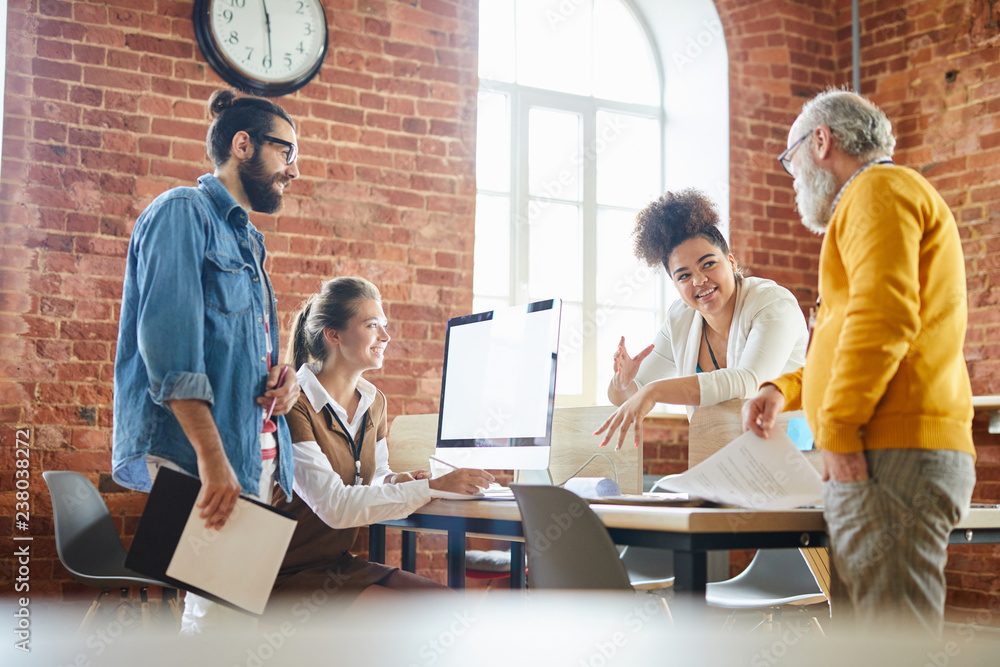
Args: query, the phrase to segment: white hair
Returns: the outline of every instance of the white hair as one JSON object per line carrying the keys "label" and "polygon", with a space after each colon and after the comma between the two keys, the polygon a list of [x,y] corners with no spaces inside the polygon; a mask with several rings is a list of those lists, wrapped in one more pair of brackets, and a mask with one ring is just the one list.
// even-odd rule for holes
{"label": "white hair", "polygon": [[885,113],[865,98],[847,91],[834,89],[822,92],[805,104],[794,125],[802,128],[803,133],[822,125],[829,127],[837,146],[844,152],[865,162],[880,157],[892,156],[896,142],[892,132],[892,126]]}

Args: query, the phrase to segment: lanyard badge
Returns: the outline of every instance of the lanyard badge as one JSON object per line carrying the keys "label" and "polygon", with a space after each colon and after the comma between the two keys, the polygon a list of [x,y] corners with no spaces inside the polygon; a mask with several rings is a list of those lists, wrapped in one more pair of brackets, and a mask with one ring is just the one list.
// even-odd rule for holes
{"label": "lanyard badge", "polygon": [[368,418],[368,410],[362,416],[362,421],[357,439],[353,438],[348,430],[335,411],[327,403],[326,407],[332,415],[340,427],[353,455],[355,466],[354,486],[358,486],[362,485],[360,454],[364,441]]}

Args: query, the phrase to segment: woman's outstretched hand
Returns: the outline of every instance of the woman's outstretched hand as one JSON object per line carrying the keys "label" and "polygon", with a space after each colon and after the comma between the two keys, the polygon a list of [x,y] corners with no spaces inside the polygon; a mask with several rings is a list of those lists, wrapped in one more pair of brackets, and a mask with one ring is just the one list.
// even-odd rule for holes
{"label": "woman's outstretched hand", "polygon": [[616,431],[620,431],[617,444],[615,450],[620,449],[624,442],[628,430],[633,424],[635,427],[635,446],[639,446],[642,441],[642,423],[644,418],[657,403],[650,394],[648,387],[644,387],[623,403],[594,433],[595,436],[608,431],[599,446],[603,447],[612,439]]}
{"label": "woman's outstretched hand", "polygon": [[625,339],[623,335],[620,340],[618,347],[613,357],[614,363],[614,375],[612,379],[613,385],[620,391],[627,391],[632,384],[639,368],[642,362],[654,349],[653,343],[633,357],[629,355],[625,347]]}

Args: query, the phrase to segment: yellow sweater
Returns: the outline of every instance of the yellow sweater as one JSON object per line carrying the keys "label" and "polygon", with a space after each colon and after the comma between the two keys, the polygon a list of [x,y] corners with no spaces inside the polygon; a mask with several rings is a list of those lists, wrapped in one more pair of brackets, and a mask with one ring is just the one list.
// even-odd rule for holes
{"label": "yellow sweater", "polygon": [[877,449],[905,448],[965,451],[973,456],[971,387],[963,354],[967,315],[964,261],[956,223],[945,201],[921,175],[910,169],[892,165],[873,165],[856,177],[847,187],[832,216],[821,248],[819,286],[821,298],[805,368],[772,381],[786,397],[786,410],[804,409],[818,447],[842,454]]}

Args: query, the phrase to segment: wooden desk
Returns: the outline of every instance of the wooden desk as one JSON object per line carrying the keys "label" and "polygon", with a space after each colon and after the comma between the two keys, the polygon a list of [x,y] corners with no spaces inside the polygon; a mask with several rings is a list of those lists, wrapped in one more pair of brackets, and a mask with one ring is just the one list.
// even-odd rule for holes
{"label": "wooden desk", "polygon": [[[707,582],[707,552],[715,550],[815,547],[829,545],[821,509],[802,509],[782,511],[759,511],[739,509],[673,508],[592,504],[591,508],[602,520],[616,544],[672,549],[674,553],[675,590],[703,593]],[[524,585],[524,552],[522,526],[518,509],[514,501],[458,501],[434,500],[405,519],[384,522],[370,527],[369,559],[384,563],[385,526],[417,530],[442,531],[448,533],[448,585],[453,588],[465,588],[465,540],[467,536],[484,536],[512,541],[511,586],[518,587]],[[951,534],[951,544],[1000,543],[1000,508],[974,508]],[[413,571],[414,558],[404,558],[404,568]]]}

